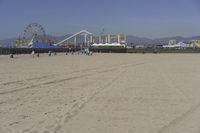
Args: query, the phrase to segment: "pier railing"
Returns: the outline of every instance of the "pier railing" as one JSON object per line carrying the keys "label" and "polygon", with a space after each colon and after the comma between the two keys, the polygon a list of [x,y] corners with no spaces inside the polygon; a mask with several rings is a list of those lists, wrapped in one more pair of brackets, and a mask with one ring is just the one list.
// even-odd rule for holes
{"label": "pier railing", "polygon": [[[200,53],[200,48],[195,48],[178,49],[174,49],[154,48],[141,48],[135,49],[137,48],[108,48],[104,47],[106,48],[90,48],[90,51],[101,53],[144,53],[142,54],[147,53]],[[0,55],[17,54],[32,54],[30,53],[34,50],[37,53],[48,53],[49,51],[54,52],[66,52],[73,51],[75,52],[80,50],[80,48],[70,48],[72,49],[66,48],[0,48]]]}

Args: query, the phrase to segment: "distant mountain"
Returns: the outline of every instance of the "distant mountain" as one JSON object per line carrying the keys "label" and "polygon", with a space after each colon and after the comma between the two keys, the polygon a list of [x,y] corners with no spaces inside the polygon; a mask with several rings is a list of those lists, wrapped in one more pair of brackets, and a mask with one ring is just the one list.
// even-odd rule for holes
{"label": "distant mountain", "polygon": [[128,35],[127,37],[127,41],[126,39],[127,43],[140,44],[146,45],[154,43],[153,42],[153,40],[148,38],[140,37],[139,37]]}
{"label": "distant mountain", "polygon": [[[153,45],[168,44],[169,40],[177,40],[178,42],[180,41],[188,43],[189,42],[192,40],[195,40],[200,39],[200,36],[186,37],[177,36],[173,37],[160,38],[156,39],[151,39],[143,37],[138,37],[130,35],[128,35],[127,38],[127,43],[133,45],[140,45],[140,44],[148,46],[148,45],[153,46]],[[60,36],[55,36],[47,35],[47,39],[48,37],[50,41],[51,40],[55,43],[65,39],[66,38],[71,36],[73,34],[66,34],[68,35]],[[0,47],[7,47],[12,46],[12,45],[17,38],[9,38],[11,39],[0,40]],[[79,43],[83,43],[84,41],[84,37],[80,35],[78,36],[77,37],[77,42]]]}
{"label": "distant mountain", "polygon": [[155,39],[154,42],[155,44],[160,43],[169,44],[167,43],[171,40],[175,40],[179,42],[183,42],[188,43],[192,40],[196,40],[200,39],[200,36],[187,37],[175,36],[176,37],[171,37],[163,38]]}

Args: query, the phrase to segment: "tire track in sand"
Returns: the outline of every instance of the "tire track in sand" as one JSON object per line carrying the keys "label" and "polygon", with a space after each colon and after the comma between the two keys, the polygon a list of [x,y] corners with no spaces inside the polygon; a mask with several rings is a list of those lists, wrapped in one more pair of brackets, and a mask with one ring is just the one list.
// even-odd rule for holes
{"label": "tire track in sand", "polygon": [[[109,71],[114,71],[118,70],[121,67],[127,67],[133,65],[131,64],[121,64],[117,66],[115,65],[113,65],[109,68],[111,69],[101,70],[106,68],[101,68],[101,69],[98,67],[90,69],[83,69],[86,71],[80,70],[81,71],[76,71],[69,73],[68,73],[62,76],[69,76],[70,74],[74,74],[75,72],[75,74],[79,72],[85,73],[89,73],[87,74],[83,74],[79,76],[70,77],[59,79],[60,75],[61,74],[56,74],[57,76],[58,77],[54,76],[54,78],[51,74],[51,76],[43,76],[39,79],[41,80],[43,78],[47,80],[52,80],[48,78],[52,78],[54,79],[51,81],[46,81],[42,83],[36,84],[30,85],[32,86],[21,87],[17,89],[14,89],[16,88],[6,91],[4,91],[0,92],[0,95],[3,95],[17,92],[29,89],[31,89],[45,85],[47,85],[57,83],[73,80],[89,76],[93,75],[95,73],[107,73]],[[60,80],[53,80],[56,79],[57,78]],[[142,63],[137,63],[140,64],[144,64]],[[37,78],[32,78],[35,79]],[[135,65],[137,65],[136,63]],[[22,85],[24,85],[23,83]]]}
{"label": "tire track in sand", "polygon": [[[24,84],[22,83],[31,81],[44,79],[49,78],[54,76],[58,76],[62,74],[67,75],[73,74],[81,72],[91,71],[96,70],[105,69],[107,67],[109,68],[116,67],[116,65],[109,65],[111,66],[107,66],[104,68],[101,67],[103,66],[92,68],[83,69],[70,72],[62,73],[53,74],[42,76],[31,78],[26,79],[22,80],[11,81],[3,83],[0,84],[0,86],[3,85],[7,86],[6,85]],[[127,64],[125,63],[121,64],[117,65],[119,66],[122,66]],[[0,88],[0,89],[4,89],[2,88]]]}
{"label": "tire track in sand", "polygon": [[[158,133],[182,133],[184,130],[184,132],[186,131],[190,131],[187,133],[199,133],[200,129],[198,122],[199,123],[200,123],[200,119],[198,119],[198,118],[200,114],[200,102],[199,104],[193,105],[189,110],[182,114],[180,116],[173,120],[167,125],[166,125],[159,130]],[[198,126],[193,126],[196,125]],[[187,127],[190,126],[192,127]],[[196,119],[197,117],[197,121]],[[195,124],[192,124],[193,123]]]}
{"label": "tire track in sand", "polygon": [[[53,132],[54,133],[58,133],[59,129],[60,131],[64,125],[65,124],[67,123],[72,119],[79,114],[84,107],[88,105],[87,104],[91,101],[99,94],[104,90],[110,86],[114,83],[120,78],[122,74],[126,72],[127,69],[121,69],[122,71],[118,74],[109,82],[103,86],[95,90],[98,90],[94,92],[87,100],[77,107],[77,109],[76,109],[69,113],[69,111],[66,115],[66,116],[62,122],[64,122],[59,124],[55,127],[55,128]],[[145,64],[143,63],[139,63],[137,64],[131,64],[123,66],[122,68],[130,67],[134,67]]]}

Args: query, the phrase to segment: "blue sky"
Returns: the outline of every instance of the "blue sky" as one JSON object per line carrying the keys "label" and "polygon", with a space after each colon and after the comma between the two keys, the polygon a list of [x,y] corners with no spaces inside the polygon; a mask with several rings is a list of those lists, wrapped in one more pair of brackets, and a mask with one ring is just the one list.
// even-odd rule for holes
{"label": "blue sky", "polygon": [[200,0],[0,0],[0,39],[4,39],[12,37],[17,37],[18,34],[23,32],[24,28],[30,23],[35,22],[40,23],[45,29],[48,34],[60,36],[69,33],[73,33],[83,29],[86,29],[96,34],[100,33],[104,27],[106,33],[121,33],[144,37],[154,38],[174,36],[189,36],[200,35]]}

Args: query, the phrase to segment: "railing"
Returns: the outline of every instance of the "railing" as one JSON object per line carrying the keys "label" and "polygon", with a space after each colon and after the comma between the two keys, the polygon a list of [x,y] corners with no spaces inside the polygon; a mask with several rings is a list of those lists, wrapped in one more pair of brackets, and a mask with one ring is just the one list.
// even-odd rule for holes
{"label": "railing", "polygon": [[[156,48],[158,49],[150,48],[138,48],[140,49],[132,48],[126,48],[108,47],[90,47],[89,49],[94,52],[107,53],[144,53],[142,54],[147,53],[200,53],[200,48],[194,48],[196,49],[191,48],[183,49],[170,49]],[[12,53],[13,54],[32,54],[30,53],[34,50],[37,53],[48,53],[49,51],[54,52],[65,52],[69,51],[69,48],[0,48],[0,55],[7,55]],[[82,48],[70,48],[70,51],[74,51],[75,52],[80,50]]]}

